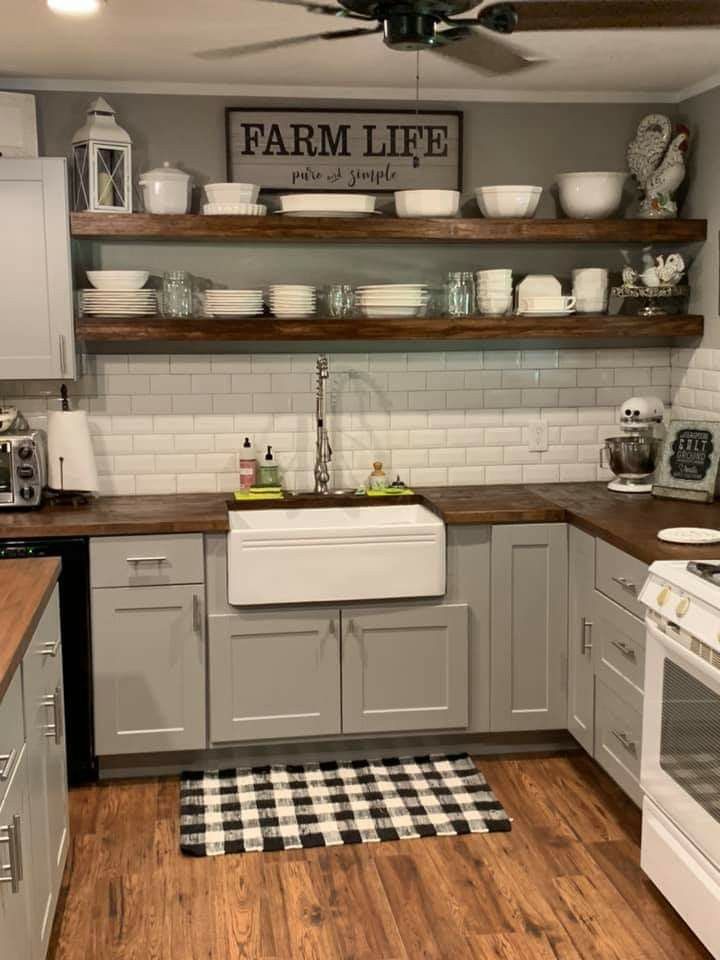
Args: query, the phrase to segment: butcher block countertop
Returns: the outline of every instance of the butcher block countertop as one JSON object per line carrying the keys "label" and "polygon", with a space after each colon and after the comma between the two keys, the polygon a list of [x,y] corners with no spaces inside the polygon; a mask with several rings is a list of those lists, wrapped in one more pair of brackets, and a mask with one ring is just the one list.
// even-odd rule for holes
{"label": "butcher block countertop", "polygon": [[[664,527],[693,526],[720,528],[720,501],[710,505],[609,492],[603,483],[574,483],[566,484],[473,486],[417,488],[417,498],[379,498],[363,502],[369,507],[386,507],[393,503],[423,502],[450,524],[494,524],[566,522],[603,539],[646,563],[661,559],[720,559],[720,545],[698,549],[662,544],[655,536]],[[228,531],[227,510],[228,494],[190,494],[186,495],[102,497],[82,507],[44,507],[38,510],[0,512],[0,540],[74,536],[101,536],[181,533],[222,533]],[[285,500],[235,504],[236,509],[275,509],[318,504],[340,506],[358,501],[309,497],[290,497]]]}
{"label": "butcher block countertop", "polygon": [[59,560],[55,558],[4,560],[0,565],[0,698],[3,697],[30,642],[60,573],[61,565]]}

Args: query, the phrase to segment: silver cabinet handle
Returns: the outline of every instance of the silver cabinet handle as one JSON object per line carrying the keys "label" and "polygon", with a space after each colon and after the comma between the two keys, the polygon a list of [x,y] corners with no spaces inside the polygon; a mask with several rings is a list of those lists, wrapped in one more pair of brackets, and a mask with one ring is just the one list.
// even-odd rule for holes
{"label": "silver cabinet handle", "polygon": [[623,731],[619,731],[615,729],[611,729],[612,735],[619,741],[623,748],[634,755],[637,753],[637,742],[630,739],[627,733]]}
{"label": "silver cabinet handle", "polygon": [[39,652],[40,656],[56,657],[59,651],[61,644],[61,637],[60,637],[53,643],[47,643],[43,645]]}
{"label": "silver cabinet handle", "polygon": [[65,376],[67,371],[66,352],[66,343],[64,335],[60,334],[58,337],[59,363],[61,376]]}
{"label": "silver cabinet handle", "polygon": [[635,650],[629,645],[622,641],[612,639],[611,642],[626,658],[635,662],[637,658]]}
{"label": "silver cabinet handle", "polygon": [[23,878],[23,872],[21,838],[21,819],[19,815],[14,815],[12,823],[0,828],[0,842],[8,843],[9,864],[0,866],[0,883],[10,883],[12,894],[18,894],[20,890],[20,883]]}
{"label": "silver cabinet handle", "polygon": [[581,655],[589,654],[592,650],[592,633],[593,623],[587,620],[584,616],[582,619],[581,646]]}
{"label": "silver cabinet handle", "polygon": [[329,622],[329,628],[328,626],[330,636],[336,636],[336,628],[335,621],[331,619]]}
{"label": "silver cabinet handle", "polygon": [[149,557],[127,557],[125,562],[132,564],[150,563],[159,564],[167,562],[167,557],[163,556],[151,556]]}
{"label": "silver cabinet handle", "polygon": [[3,765],[0,771],[0,783],[9,780],[12,773],[17,753],[16,749],[12,749],[9,754],[4,754],[0,755],[0,761]]}
{"label": "silver cabinet handle", "polygon": [[636,584],[623,577],[611,577],[612,581],[618,584],[621,588],[636,598],[638,594],[638,588]]}
{"label": "silver cabinet handle", "polygon": [[355,632],[355,624],[353,619],[352,618],[348,620],[347,629],[348,634],[354,634]]}
{"label": "silver cabinet handle", "polygon": [[45,736],[49,738],[53,738],[56,744],[61,745],[63,736],[63,723],[61,705],[60,688],[58,687],[53,694],[45,696],[40,701],[42,706],[49,707],[53,709],[53,721],[44,726]]}
{"label": "silver cabinet handle", "polygon": [[193,630],[199,633],[201,630],[201,607],[199,595],[193,592]]}

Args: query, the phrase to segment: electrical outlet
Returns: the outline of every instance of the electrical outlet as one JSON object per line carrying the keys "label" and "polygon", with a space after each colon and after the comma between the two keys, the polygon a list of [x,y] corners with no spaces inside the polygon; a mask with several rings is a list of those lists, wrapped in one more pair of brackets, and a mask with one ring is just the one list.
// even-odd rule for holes
{"label": "electrical outlet", "polygon": [[539,420],[531,422],[528,426],[528,447],[531,452],[543,452],[548,450],[548,425],[546,421]]}

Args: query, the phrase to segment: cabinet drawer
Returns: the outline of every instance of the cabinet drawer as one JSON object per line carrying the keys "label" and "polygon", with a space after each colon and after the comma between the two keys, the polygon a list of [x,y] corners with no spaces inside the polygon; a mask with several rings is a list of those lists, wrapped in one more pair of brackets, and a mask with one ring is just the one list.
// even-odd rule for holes
{"label": "cabinet drawer", "polygon": [[23,660],[23,683],[25,698],[24,706],[27,726],[31,702],[53,692],[59,682],[62,662],[61,635],[59,605],[59,591],[56,587],[42,615]]}
{"label": "cabinet drawer", "polygon": [[647,576],[648,569],[647,565],[598,538],[596,544],[596,588],[639,618],[644,618],[644,606],[636,599]]}
{"label": "cabinet drawer", "polygon": [[645,633],[644,623],[595,590],[592,607],[592,632],[593,658],[596,676],[637,710],[642,711],[644,685]]}
{"label": "cabinet drawer", "polygon": [[119,537],[93,538],[90,542],[91,581],[93,588],[140,586],[153,586],[196,583],[204,583],[203,539],[201,534],[177,534],[161,536]]}
{"label": "cabinet drawer", "polygon": [[24,741],[24,734],[21,669],[18,668],[4,696],[0,702],[0,805],[2,803],[14,771],[19,761]]}
{"label": "cabinet drawer", "polygon": [[598,681],[596,686],[595,759],[629,796],[640,806],[642,799],[642,791],[640,785],[640,768],[642,725],[642,714],[621,698],[602,681]]}

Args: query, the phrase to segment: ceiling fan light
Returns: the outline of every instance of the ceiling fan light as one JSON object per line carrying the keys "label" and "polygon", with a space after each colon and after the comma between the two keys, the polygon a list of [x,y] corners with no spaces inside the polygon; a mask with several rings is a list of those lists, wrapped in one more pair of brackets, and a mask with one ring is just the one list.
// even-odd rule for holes
{"label": "ceiling fan light", "polygon": [[53,12],[60,15],[75,16],[80,17],[87,16],[91,16],[98,13],[104,4],[105,0],[46,0],[48,8]]}

